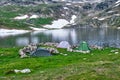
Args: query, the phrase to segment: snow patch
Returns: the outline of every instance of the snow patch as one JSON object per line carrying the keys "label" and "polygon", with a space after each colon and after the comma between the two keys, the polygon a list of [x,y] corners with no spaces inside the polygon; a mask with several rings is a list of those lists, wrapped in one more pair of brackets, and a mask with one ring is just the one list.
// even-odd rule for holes
{"label": "snow patch", "polygon": [[57,28],[55,29],[59,28],[58,29],[65,27],[63,26],[69,26],[67,25],[74,24],[75,23],[75,19],[78,17],[76,15],[72,15],[70,22],[68,22],[68,21],[64,19],[60,19],[53,21],[51,25],[46,25],[42,27],[47,28]]}
{"label": "snow patch", "polygon": [[25,19],[29,17],[28,15],[21,15],[23,16],[18,16],[13,19],[20,20]]}
{"label": "snow patch", "polygon": [[119,29],[120,29],[120,27],[116,28]]}
{"label": "snow patch", "polygon": [[120,3],[120,0],[119,0],[115,3],[117,4]]}
{"label": "snow patch", "polygon": [[51,25],[46,25],[42,27],[46,28],[62,28],[70,23],[66,20],[64,19],[59,19],[54,21],[53,21]]}
{"label": "snow patch", "polygon": [[42,31],[47,29],[40,28],[30,27],[31,29],[37,31]]}
{"label": "snow patch", "polygon": [[116,7],[120,5],[120,3],[119,3],[114,6]]}
{"label": "snow patch", "polygon": [[106,19],[104,18],[98,18],[98,20],[102,20],[101,21]]}
{"label": "snow patch", "polygon": [[91,19],[98,19],[98,17],[94,17]]}
{"label": "snow patch", "polygon": [[116,4],[115,7],[116,7],[120,5],[120,0],[119,0],[114,4]]}
{"label": "snow patch", "polygon": [[105,0],[83,0],[81,1],[74,1],[71,3],[100,3]]}
{"label": "snow patch", "polygon": [[73,4],[69,3],[66,3],[67,6],[68,4],[68,6]]}
{"label": "snow patch", "polygon": [[94,3],[100,3],[105,0],[92,0],[88,2],[90,2],[92,1]]}
{"label": "snow patch", "polygon": [[11,29],[13,30],[5,29],[0,29],[0,37],[4,37],[12,35],[17,35],[26,33],[30,32],[27,30],[21,30]]}
{"label": "snow patch", "polygon": [[38,18],[40,16],[36,15],[32,15],[32,16],[29,17],[31,18]]}
{"label": "snow patch", "polygon": [[13,19],[20,20],[27,19],[28,18],[32,19],[33,18],[38,18],[40,16],[36,15],[30,15],[32,16],[25,15],[21,15],[23,16],[18,16]]}
{"label": "snow patch", "polygon": [[67,9],[66,10],[70,8],[66,7],[63,7],[63,9]]}
{"label": "snow patch", "polygon": [[61,16],[65,16],[65,14],[61,14]]}
{"label": "snow patch", "polygon": [[70,24],[71,24],[75,23],[75,19],[78,17],[76,15],[72,15],[70,22]]}
{"label": "snow patch", "polygon": [[106,13],[113,13],[115,11],[109,11]]}
{"label": "snow patch", "polygon": [[120,14],[113,14],[116,16],[120,16]]}

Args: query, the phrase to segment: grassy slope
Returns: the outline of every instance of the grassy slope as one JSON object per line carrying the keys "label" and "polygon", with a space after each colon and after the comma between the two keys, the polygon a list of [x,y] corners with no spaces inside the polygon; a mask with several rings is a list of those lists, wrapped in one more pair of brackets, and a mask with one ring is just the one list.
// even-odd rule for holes
{"label": "grassy slope", "polygon": [[[59,49],[59,51],[63,53],[67,53],[69,55],[65,56],[61,55],[57,55],[49,57],[28,58],[20,59],[18,55],[18,52],[19,48],[14,48],[8,49],[2,48],[0,51],[0,76],[1,74],[0,79],[11,80],[49,80],[119,80],[120,78],[120,58],[120,53],[117,54],[110,52],[111,50],[115,50],[111,48],[107,48],[101,51],[99,50],[94,50],[89,54],[84,54],[71,52],[67,52],[67,51],[63,49]],[[7,73],[10,72],[11,70],[18,69],[23,69],[25,68],[29,68],[33,71],[29,74],[23,74]],[[118,51],[120,52],[120,50]]]}
{"label": "grassy slope", "polygon": [[[4,28],[8,28],[13,29],[11,28],[22,29],[29,29],[29,25],[30,27],[31,25],[35,27],[42,27],[42,25],[49,24],[51,23],[53,19],[51,18],[41,18],[33,19],[29,20],[31,19],[19,20],[14,20],[13,18],[22,14],[23,15],[30,13],[34,13],[36,11],[48,6],[44,5],[41,5],[33,7],[29,6],[30,7],[22,7],[13,5],[12,7],[12,5],[10,6],[11,5],[7,6],[0,7],[0,18],[1,16],[0,21],[0,29],[1,27]],[[28,24],[28,22],[30,22],[31,20],[31,23]]]}

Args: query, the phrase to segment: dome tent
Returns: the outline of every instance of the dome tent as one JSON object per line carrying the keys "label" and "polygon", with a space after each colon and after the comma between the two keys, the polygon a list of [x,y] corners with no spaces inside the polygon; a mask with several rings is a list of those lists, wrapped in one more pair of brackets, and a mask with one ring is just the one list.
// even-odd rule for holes
{"label": "dome tent", "polygon": [[70,46],[69,42],[65,41],[61,41],[58,45],[57,47],[60,48],[66,48],[70,47]]}
{"label": "dome tent", "polygon": [[48,50],[40,48],[37,49],[31,53],[30,54],[31,57],[35,57],[46,56],[51,56],[50,52]]}
{"label": "dome tent", "polygon": [[87,43],[87,42],[84,41],[81,43],[80,44],[77,48],[76,47],[74,51],[76,52],[89,53],[90,51],[90,49]]}

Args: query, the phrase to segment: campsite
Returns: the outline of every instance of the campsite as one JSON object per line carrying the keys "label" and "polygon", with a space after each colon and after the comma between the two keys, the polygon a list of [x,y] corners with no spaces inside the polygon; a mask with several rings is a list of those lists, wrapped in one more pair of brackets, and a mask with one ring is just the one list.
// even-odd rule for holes
{"label": "campsite", "polygon": [[120,80],[120,0],[0,0],[0,80]]}
{"label": "campsite", "polygon": [[[42,80],[59,80],[57,79],[64,80],[75,80],[73,79],[80,80],[87,80],[91,79],[99,80],[97,79],[110,80],[119,80],[120,76],[120,66],[119,68],[120,60],[120,49],[116,48],[105,47],[104,49],[93,49],[88,53],[75,52],[67,51],[67,48],[57,48],[57,49],[59,52],[59,54],[54,55],[50,56],[46,56],[36,57],[35,56],[31,57],[20,58],[20,57],[18,53],[19,49],[22,49],[20,48],[1,48],[0,53],[0,79],[3,80],[12,80],[10,79],[17,80],[37,80],[41,79]],[[25,69],[29,69],[30,70],[29,73],[19,73],[21,72],[16,73],[13,71],[18,70],[23,70]],[[52,47],[54,46],[49,46],[45,44],[44,48],[45,47]]]}

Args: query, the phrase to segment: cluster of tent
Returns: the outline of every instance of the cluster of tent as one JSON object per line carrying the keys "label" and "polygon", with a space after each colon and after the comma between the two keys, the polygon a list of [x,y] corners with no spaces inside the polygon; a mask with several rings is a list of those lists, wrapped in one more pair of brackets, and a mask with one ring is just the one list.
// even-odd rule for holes
{"label": "cluster of tent", "polygon": [[[87,42],[84,41],[80,43],[78,47],[77,45],[77,47],[72,49],[73,52],[78,52],[85,53],[89,53],[90,51],[90,49],[87,43]],[[39,48],[38,49],[31,53],[30,55],[33,56],[51,56],[51,54],[48,50]],[[70,42],[65,41],[61,41],[57,46],[57,48],[70,48],[72,46],[68,43]]]}
{"label": "cluster of tent", "polygon": [[[90,51],[90,49],[87,43],[87,42],[84,41],[80,43],[79,46],[76,47],[71,50],[75,52],[76,52],[89,53]],[[62,41],[62,43],[61,41],[57,47],[60,48],[68,48],[72,46],[66,41]]]}
{"label": "cluster of tent", "polygon": [[[83,41],[83,42],[79,44],[80,45],[74,48],[71,48],[71,45],[70,46],[69,42],[65,41],[62,41],[55,47],[60,48],[68,48],[66,49],[70,48],[73,50],[71,51],[76,52],[89,53],[90,51],[90,49],[87,43],[88,42]],[[36,48],[36,49],[30,52],[29,55],[29,56],[33,57],[46,56],[51,56],[52,55],[49,50],[41,48]],[[32,47],[31,46],[31,48],[32,48]]]}

